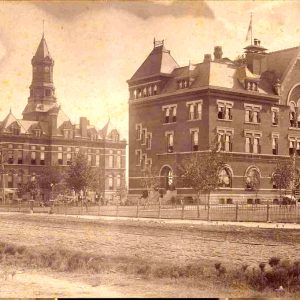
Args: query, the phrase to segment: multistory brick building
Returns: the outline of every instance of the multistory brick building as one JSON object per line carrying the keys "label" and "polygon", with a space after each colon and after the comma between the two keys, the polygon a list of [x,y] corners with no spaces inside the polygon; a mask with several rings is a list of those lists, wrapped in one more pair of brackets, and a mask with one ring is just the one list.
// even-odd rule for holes
{"label": "multistory brick building", "polygon": [[245,48],[245,53],[235,61],[223,57],[221,46],[214,47],[214,56],[206,53],[202,62],[196,64],[180,67],[165,47],[164,42],[155,41],[151,53],[128,81],[129,92],[129,192],[133,197],[142,193],[141,178],[148,163],[161,179],[162,185],[168,190],[171,184],[175,186],[177,194],[188,195],[194,193],[191,189],[181,186],[177,180],[178,168],[183,159],[197,152],[207,152],[215,141],[219,141],[220,150],[227,154],[227,167],[220,172],[220,187],[214,194],[215,201],[239,201],[247,201],[251,194],[249,187],[254,177],[259,178],[259,197],[276,197],[277,191],[270,181],[278,158],[287,158],[295,152],[300,155],[300,117],[299,113],[300,101],[300,47],[291,48],[273,52],[269,52],[261,45],[259,40],[255,39],[253,43]]}
{"label": "multistory brick building", "polygon": [[11,198],[19,185],[38,175],[42,167],[49,165],[56,165],[66,168],[71,162],[77,152],[81,151],[87,155],[88,163],[101,171],[105,179],[99,190],[106,198],[110,198],[125,182],[126,151],[126,141],[120,138],[119,130],[113,128],[110,121],[100,130],[93,126],[86,117],[81,117],[79,124],[74,124],[64,112],[57,102],[53,80],[54,61],[49,52],[44,35],[32,60],[32,82],[30,86],[30,95],[21,119],[17,119],[11,111],[0,124],[0,140],[1,148],[6,155],[3,176],[1,176],[1,187],[6,189],[6,193]]}

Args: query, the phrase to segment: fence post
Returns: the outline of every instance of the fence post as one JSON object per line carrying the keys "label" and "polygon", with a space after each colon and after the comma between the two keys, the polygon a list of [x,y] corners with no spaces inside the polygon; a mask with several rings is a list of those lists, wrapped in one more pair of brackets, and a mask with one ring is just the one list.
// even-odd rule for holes
{"label": "fence post", "polygon": [[184,208],[185,210],[184,203],[184,197],[181,201],[182,208],[181,211],[181,219],[184,219]]}
{"label": "fence post", "polygon": [[161,197],[159,197],[158,200],[158,217],[160,220],[161,216]]}
{"label": "fence post", "polygon": [[269,202],[268,200],[267,207],[267,222],[270,222],[270,209]]}
{"label": "fence post", "polygon": [[137,204],[136,217],[139,218],[139,204],[140,198],[137,199]]}
{"label": "fence post", "polygon": [[236,222],[238,222],[238,203],[237,201],[236,205],[235,218]]}

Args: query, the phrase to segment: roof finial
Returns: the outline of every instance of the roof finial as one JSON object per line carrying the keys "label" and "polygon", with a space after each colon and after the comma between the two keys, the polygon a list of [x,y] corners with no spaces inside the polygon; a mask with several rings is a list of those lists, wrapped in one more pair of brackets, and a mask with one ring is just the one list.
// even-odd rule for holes
{"label": "roof finial", "polygon": [[156,41],[155,36],[153,42],[154,47],[155,47]]}
{"label": "roof finial", "polygon": [[10,106],[10,110],[9,113],[12,114],[12,110]]}

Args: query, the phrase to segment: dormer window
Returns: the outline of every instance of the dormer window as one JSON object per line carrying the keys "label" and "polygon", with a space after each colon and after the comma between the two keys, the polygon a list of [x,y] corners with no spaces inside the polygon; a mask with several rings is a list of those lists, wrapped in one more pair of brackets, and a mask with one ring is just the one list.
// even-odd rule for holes
{"label": "dormer window", "polygon": [[41,135],[41,130],[40,129],[36,129],[34,130],[34,134],[36,137],[40,137]]}
{"label": "dormer window", "polygon": [[157,95],[158,92],[158,88],[156,84],[155,84],[153,88],[153,94],[156,95]]}
{"label": "dormer window", "polygon": [[181,79],[177,81],[177,89],[183,89],[189,87],[189,78],[184,78],[186,79]]}
{"label": "dormer window", "polygon": [[258,91],[258,82],[254,81],[249,81],[249,80],[245,82],[246,91],[247,90],[254,91]]}

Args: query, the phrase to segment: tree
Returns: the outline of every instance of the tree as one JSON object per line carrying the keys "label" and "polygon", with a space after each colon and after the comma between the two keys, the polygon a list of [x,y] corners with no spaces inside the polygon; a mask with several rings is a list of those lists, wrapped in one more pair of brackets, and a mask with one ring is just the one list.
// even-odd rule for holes
{"label": "tree", "polygon": [[142,174],[141,184],[142,186],[145,190],[143,193],[143,198],[148,198],[152,190],[153,191],[154,191],[158,189],[160,185],[160,179],[158,175],[158,171],[153,170],[151,166],[146,166]]}
{"label": "tree", "polygon": [[[219,182],[219,173],[225,166],[225,158],[223,154],[217,151],[217,147],[209,152],[204,154],[198,153],[191,155],[188,159],[184,160],[180,168],[181,174],[181,178],[185,186],[190,187],[197,193],[197,203],[199,206],[200,197],[202,193],[206,193],[208,196],[208,211],[210,208],[210,193],[218,188]],[[208,219],[209,217],[209,210],[208,212]]]}
{"label": "tree", "polygon": [[271,177],[271,181],[273,185],[275,185],[278,190],[279,188],[280,194],[280,201],[282,198],[282,192],[283,188],[284,190],[288,189],[291,185],[294,179],[294,168],[292,160],[284,161],[278,160],[277,163],[276,167]]}
{"label": "tree", "polygon": [[66,171],[65,181],[67,185],[70,189],[74,189],[76,193],[82,190],[85,195],[88,188],[96,190],[99,186],[102,179],[102,175],[99,168],[92,167],[88,164],[87,157],[83,153],[79,152],[76,156],[74,160]]}
{"label": "tree", "polygon": [[54,187],[55,187],[62,184],[63,183],[64,175],[62,170],[56,165],[52,166],[48,166],[43,168],[40,173],[37,179],[40,189],[49,194],[51,193],[49,192],[53,192]]}
{"label": "tree", "polygon": [[39,190],[39,188],[37,180],[31,180],[26,183],[21,184],[18,188],[17,192],[19,196],[21,196],[27,193],[30,193],[31,197],[31,199],[34,199],[37,194],[38,196]]}

